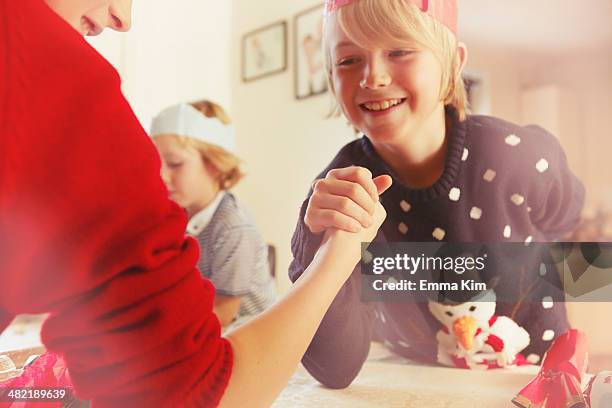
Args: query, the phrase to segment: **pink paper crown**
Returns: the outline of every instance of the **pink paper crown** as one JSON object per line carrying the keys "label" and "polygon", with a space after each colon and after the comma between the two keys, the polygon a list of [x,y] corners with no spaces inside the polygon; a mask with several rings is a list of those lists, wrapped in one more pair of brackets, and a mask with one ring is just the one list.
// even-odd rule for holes
{"label": "pink paper crown", "polygon": [[[417,6],[422,11],[439,21],[446,26],[456,35],[457,33],[457,0],[410,0],[410,2]],[[358,1],[359,0],[326,0],[325,5],[325,14],[329,15],[343,7]]]}

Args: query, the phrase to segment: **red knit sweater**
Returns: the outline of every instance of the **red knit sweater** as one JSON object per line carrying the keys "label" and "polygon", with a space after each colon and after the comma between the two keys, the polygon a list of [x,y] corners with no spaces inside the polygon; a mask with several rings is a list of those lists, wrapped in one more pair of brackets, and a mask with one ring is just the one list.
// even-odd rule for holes
{"label": "red knit sweater", "polygon": [[142,407],[191,405],[216,406],[227,384],[232,368],[232,352],[229,343],[220,337],[220,326],[212,311],[214,290],[209,281],[203,281],[194,266],[198,257],[197,243],[184,237],[186,218],[182,210],[169,200],[160,176],[160,164],[156,151],[122,95],[118,74],[81,36],[54,13],[42,0],[0,0],[0,332],[17,313],[51,313],[42,330],[42,340],[50,350],[63,354],[80,397],[94,399],[96,406]]}

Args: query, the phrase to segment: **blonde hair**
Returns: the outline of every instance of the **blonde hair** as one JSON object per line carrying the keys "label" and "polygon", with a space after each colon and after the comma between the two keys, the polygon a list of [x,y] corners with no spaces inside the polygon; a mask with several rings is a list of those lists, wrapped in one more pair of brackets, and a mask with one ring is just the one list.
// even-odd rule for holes
{"label": "blonde hair", "polygon": [[[234,154],[219,146],[197,140],[193,138],[181,135],[163,135],[173,138],[183,147],[195,149],[200,155],[203,161],[216,169],[219,173],[218,182],[221,189],[226,190],[232,188],[245,176],[240,167],[242,160]],[[231,122],[229,116],[221,106],[209,100],[200,100],[189,104],[208,118],[215,118],[225,125],[229,125]]]}
{"label": "blonde hair", "polygon": [[[408,41],[415,41],[422,46],[431,50],[438,59],[442,67],[441,90],[440,98],[445,106],[450,105],[454,107],[460,121],[465,120],[467,109],[467,95],[461,73],[461,60],[457,38],[445,25],[423,12],[409,0],[360,0],[352,4],[341,8],[334,14],[340,27],[353,42],[360,46],[365,48],[372,45],[372,38],[382,37],[384,41],[384,46],[393,47]],[[324,25],[324,51],[328,82],[333,93],[331,52],[327,38],[329,26],[328,21]],[[341,112],[338,105],[335,101],[330,116],[338,116]]]}

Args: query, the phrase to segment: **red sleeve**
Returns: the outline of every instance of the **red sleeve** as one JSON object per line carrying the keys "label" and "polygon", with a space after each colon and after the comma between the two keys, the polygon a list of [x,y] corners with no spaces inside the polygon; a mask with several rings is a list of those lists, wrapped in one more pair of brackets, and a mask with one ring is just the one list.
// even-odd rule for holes
{"label": "red sleeve", "polygon": [[82,398],[94,398],[98,406],[176,406],[189,400],[200,406],[217,405],[231,374],[232,352],[229,343],[220,336],[220,326],[212,311],[214,289],[194,267],[198,257],[197,243],[184,237],[185,219],[183,211],[170,201],[159,175],[160,165],[156,151],[122,95],[118,73],[41,0],[0,0],[0,224],[1,324],[14,314],[52,312],[42,331],[43,342],[51,350],[64,356],[74,383]]}

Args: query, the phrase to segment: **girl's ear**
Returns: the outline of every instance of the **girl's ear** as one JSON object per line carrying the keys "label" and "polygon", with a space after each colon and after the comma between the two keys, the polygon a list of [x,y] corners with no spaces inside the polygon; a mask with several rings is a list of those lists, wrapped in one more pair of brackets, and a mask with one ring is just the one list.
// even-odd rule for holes
{"label": "girl's ear", "polygon": [[217,167],[213,165],[210,161],[203,158],[204,164],[206,171],[210,174],[212,178],[218,181],[220,181],[221,175],[221,173]]}
{"label": "girl's ear", "polygon": [[460,72],[462,72],[466,64],[468,55],[467,47],[465,43],[459,41],[458,46],[458,50],[460,61],[459,73]]}

